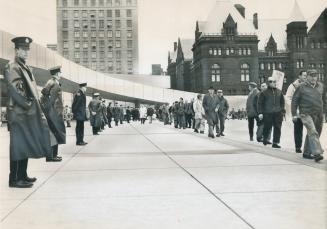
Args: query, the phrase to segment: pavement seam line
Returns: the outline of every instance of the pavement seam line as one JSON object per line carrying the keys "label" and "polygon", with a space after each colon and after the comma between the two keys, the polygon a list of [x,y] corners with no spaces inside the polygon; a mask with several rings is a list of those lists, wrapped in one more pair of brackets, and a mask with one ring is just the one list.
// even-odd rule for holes
{"label": "pavement seam line", "polygon": [[[2,218],[0,222],[2,223],[16,210],[26,201],[35,193],[42,187],[53,177],[64,167],[78,154],[85,148],[83,147],[82,147],[75,153],[74,153],[72,157],[71,157],[67,160],[58,168],[45,180],[33,191],[29,194],[20,202],[8,213]],[[90,143],[96,138],[94,137],[88,142]]]}
{"label": "pavement seam line", "polygon": [[219,197],[205,185],[200,181],[190,172],[182,166],[163,150],[150,139],[131,124],[130,124],[136,131],[150,142],[154,146],[180,168],[186,173],[194,180],[204,188],[216,199],[221,203],[235,215],[242,221],[251,228],[254,229],[256,228],[253,226],[248,222],[247,222],[245,218],[244,218]]}

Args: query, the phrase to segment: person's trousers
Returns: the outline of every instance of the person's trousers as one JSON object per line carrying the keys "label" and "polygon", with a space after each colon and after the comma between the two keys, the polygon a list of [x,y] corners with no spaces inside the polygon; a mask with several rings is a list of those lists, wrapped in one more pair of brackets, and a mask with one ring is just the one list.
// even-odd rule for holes
{"label": "person's trousers", "polygon": [[115,126],[118,126],[119,120],[115,120]]}
{"label": "person's trousers", "polygon": [[210,136],[214,136],[214,125],[208,125],[208,134],[209,138]]}
{"label": "person's trousers", "polygon": [[301,114],[300,116],[301,120],[307,131],[306,140],[305,138],[304,148],[303,150],[304,154],[309,155],[311,154],[314,155],[322,154],[324,150],[322,148],[320,141],[320,137],[323,125],[323,114],[321,113],[319,114],[310,114],[312,115],[305,114]]}
{"label": "person's trousers", "polygon": [[145,122],[146,118],[141,118],[141,124],[145,124]]}
{"label": "person's trousers", "polygon": [[[264,125],[263,120],[259,120],[257,124],[257,126],[258,124],[256,133],[257,139],[258,142],[259,140],[262,141],[263,139],[263,133]],[[271,130],[270,128],[267,139],[269,142],[271,138]]]}
{"label": "person's trousers", "polygon": [[272,113],[267,113],[263,115],[264,128],[263,129],[263,142],[268,141],[269,133],[269,132],[273,127],[273,143],[278,144],[280,143],[281,131],[283,116],[281,112],[276,112]]}
{"label": "person's trousers", "polygon": [[151,125],[153,117],[149,115],[148,118],[149,116],[149,122]]}
{"label": "person's trousers", "polygon": [[183,113],[182,115],[178,114],[177,116],[178,124],[179,128],[185,128],[185,116]]}
{"label": "person's trousers", "polygon": [[248,126],[249,134],[250,138],[253,138],[254,132],[254,122],[256,121],[258,127],[258,117],[256,116],[254,117],[248,117]]}
{"label": "person's trousers", "polygon": [[93,125],[92,130],[93,134],[97,134],[99,132],[100,128],[101,127],[94,127]]}
{"label": "person's trousers", "polygon": [[75,130],[76,134],[76,143],[80,143],[84,142],[84,121],[76,121],[76,126]]}
{"label": "person's trousers", "polygon": [[217,115],[218,117],[218,121],[216,125],[216,133],[219,134],[223,133],[225,129],[225,115],[223,114],[219,114]]}
{"label": "person's trousers", "polygon": [[174,125],[175,128],[178,128],[178,116],[177,115],[173,115]]}
{"label": "person's trousers", "polygon": [[205,127],[205,120],[203,119],[195,119],[194,129],[198,130],[199,131],[204,131]]}
{"label": "person's trousers", "polygon": [[23,159],[25,160],[20,160],[14,161],[10,160],[10,167],[9,182],[12,182],[26,179],[27,177],[27,173],[28,159]]}
{"label": "person's trousers", "polygon": [[48,159],[54,158],[58,156],[58,143],[57,145],[53,145],[52,148],[52,157],[51,157]]}
{"label": "person's trousers", "polygon": [[185,116],[186,122],[186,126],[187,128],[191,128],[192,124],[192,114],[186,114]]}
{"label": "person's trousers", "polygon": [[298,149],[296,148],[300,148],[302,147],[303,131],[303,124],[300,118],[297,119],[297,120],[293,122],[294,124],[294,134],[295,148]]}

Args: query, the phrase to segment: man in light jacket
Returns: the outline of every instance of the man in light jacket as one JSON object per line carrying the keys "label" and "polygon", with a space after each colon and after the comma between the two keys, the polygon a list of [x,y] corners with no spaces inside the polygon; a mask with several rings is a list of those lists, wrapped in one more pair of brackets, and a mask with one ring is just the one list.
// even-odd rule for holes
{"label": "man in light jacket", "polygon": [[195,125],[194,132],[203,134],[204,133],[205,125],[204,117],[205,113],[202,103],[202,95],[198,93],[197,98],[193,103],[193,108],[195,115],[194,113]]}

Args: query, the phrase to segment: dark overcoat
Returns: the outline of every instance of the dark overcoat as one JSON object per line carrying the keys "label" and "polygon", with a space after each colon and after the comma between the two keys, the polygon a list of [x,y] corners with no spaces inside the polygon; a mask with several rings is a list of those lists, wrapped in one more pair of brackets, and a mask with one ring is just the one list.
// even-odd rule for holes
{"label": "dark overcoat", "polygon": [[217,112],[214,111],[216,110],[214,109],[219,108],[219,103],[218,96],[214,94],[212,96],[208,94],[206,94],[203,99],[203,102],[202,102],[204,110],[205,110],[205,114],[208,124],[208,125],[213,126],[211,125],[217,124],[218,121]]}
{"label": "dark overcoat", "polygon": [[81,90],[80,89],[75,93],[72,105],[72,110],[74,119],[78,121],[85,121],[87,120],[86,111],[86,97],[85,93]]}
{"label": "dark overcoat", "polygon": [[[90,123],[92,127],[100,127],[102,123],[102,105],[100,100],[96,99],[92,99],[89,104],[88,106],[90,113]],[[95,112],[95,115],[92,114],[92,112]]]}
{"label": "dark overcoat", "polygon": [[9,96],[8,109],[8,120],[10,135],[10,160],[15,161],[30,158],[34,158],[49,157],[52,153],[50,141],[50,131],[45,117],[41,108],[40,102],[35,79],[29,67],[19,58],[15,58],[15,61],[8,64],[5,69],[4,76],[7,83]]}
{"label": "dark overcoat", "polygon": [[61,85],[54,79],[50,79],[42,90],[41,103],[43,110],[48,122],[49,127],[51,131],[54,135],[59,145],[60,144],[66,144],[66,130],[63,117],[63,107],[62,92]]}
{"label": "dark overcoat", "polygon": [[113,116],[115,121],[118,121],[120,118],[120,108],[116,106],[115,106],[112,111],[113,111]]}

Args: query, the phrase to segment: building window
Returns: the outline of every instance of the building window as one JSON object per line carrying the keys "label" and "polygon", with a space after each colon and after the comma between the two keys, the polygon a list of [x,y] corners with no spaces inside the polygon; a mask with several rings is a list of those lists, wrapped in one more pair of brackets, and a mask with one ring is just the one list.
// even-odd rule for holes
{"label": "building window", "polygon": [[68,50],[69,45],[68,47],[68,43],[69,42],[65,41],[63,43],[63,48],[67,48]]}
{"label": "building window", "polygon": [[113,70],[113,63],[114,62],[110,61],[108,63],[108,70],[111,71]]}
{"label": "building window", "polygon": [[116,48],[120,48],[121,46],[121,41],[120,40],[116,40],[115,45]]}
{"label": "building window", "polygon": [[76,51],[74,54],[75,59],[79,59],[80,57],[80,52]]}
{"label": "building window", "polygon": [[84,41],[86,42],[83,42],[83,48],[88,48],[88,42]]}
{"label": "building window", "polygon": [[105,46],[105,41],[104,40],[100,40],[99,43],[100,48],[104,48]]}
{"label": "building window", "polygon": [[247,54],[247,50],[248,49],[244,48],[243,49],[242,55],[246,55]]}
{"label": "building window", "polygon": [[127,17],[132,17],[132,10],[131,9],[127,9],[126,12]]}
{"label": "building window", "polygon": [[133,46],[133,41],[131,40],[127,40],[127,48],[132,48]]}
{"label": "building window", "polygon": [[68,6],[68,1],[67,0],[63,0],[62,3],[63,6],[66,7]]}
{"label": "building window", "polygon": [[218,48],[218,55],[221,56],[222,54],[222,48]]}
{"label": "building window", "polygon": [[115,26],[116,28],[120,28],[121,26],[121,21],[119,20],[115,20]]}
{"label": "building window", "polygon": [[241,65],[241,80],[242,82],[246,82],[250,81],[250,68],[248,64],[245,63]]}
{"label": "building window", "polygon": [[121,57],[121,52],[122,51],[118,50],[116,52],[116,59],[120,59]]}
{"label": "building window", "polygon": [[92,62],[91,64],[91,68],[92,70],[96,70],[97,66],[96,62]]}
{"label": "building window", "polygon": [[107,23],[107,28],[110,29],[111,29],[113,24],[112,25],[112,20],[108,20]]}
{"label": "building window", "polygon": [[319,42],[317,42],[317,48],[320,49],[321,47],[321,43]]}
{"label": "building window", "polygon": [[311,43],[311,48],[314,49],[315,48],[315,44],[313,40]]}
{"label": "building window", "polygon": [[100,38],[104,38],[104,31],[99,31],[99,36]]}
{"label": "building window", "polygon": [[94,28],[96,27],[96,21],[95,20],[91,20],[91,27]]}
{"label": "building window", "polygon": [[86,29],[87,27],[88,29],[88,21],[84,20],[82,22],[82,27]]}
{"label": "building window", "polygon": [[69,54],[68,55],[68,51],[63,51],[63,56],[64,58],[68,58]]}
{"label": "building window", "polygon": [[242,55],[242,48],[239,48],[239,55]]}
{"label": "building window", "polygon": [[128,69],[133,69],[133,62],[132,61],[128,61],[127,65],[128,63]]}
{"label": "building window", "polygon": [[62,12],[63,18],[67,18],[68,16],[68,11],[67,10],[63,10]]}
{"label": "building window", "polygon": [[112,40],[108,40],[108,48],[111,49],[113,48],[113,41]]}
{"label": "building window", "polygon": [[270,70],[271,70],[271,63],[267,63],[267,69]]}
{"label": "building window", "polygon": [[121,67],[121,61],[116,61],[116,66],[119,70]]}
{"label": "building window", "polygon": [[108,58],[113,58],[113,52],[112,51],[108,51]]}
{"label": "building window", "polygon": [[132,38],[132,31],[127,31],[127,38]]}
{"label": "building window", "polygon": [[75,41],[74,44],[75,49],[76,48],[80,48],[80,42],[79,41]]}
{"label": "building window", "polygon": [[97,57],[97,53],[94,51],[92,51],[91,56],[91,58],[95,59]]}
{"label": "building window", "polygon": [[119,0],[115,0],[115,4],[116,6],[120,6],[121,5],[121,1]]}
{"label": "building window", "polygon": [[83,38],[87,38],[88,36],[88,32],[87,31],[83,31]]}
{"label": "building window", "polygon": [[127,27],[132,27],[132,20],[128,20],[126,21],[127,23]]}
{"label": "building window", "polygon": [[99,6],[104,6],[104,0],[99,0]]}
{"label": "building window", "polygon": [[96,41],[91,41],[92,50],[93,49],[97,48],[96,47]]}
{"label": "building window", "polygon": [[278,67],[281,71],[282,69],[282,63],[278,63]]}
{"label": "building window", "polygon": [[79,0],[74,0],[74,6],[78,6],[79,4]]}
{"label": "building window", "polygon": [[234,54],[234,48],[230,48],[230,53],[233,54]]}
{"label": "building window", "polygon": [[112,0],[106,0],[106,5],[108,6],[112,6]]}
{"label": "building window", "polygon": [[115,17],[120,17],[120,10],[115,10]]}
{"label": "building window", "polygon": [[83,6],[87,6],[87,0],[83,0]]}
{"label": "building window", "polygon": [[226,48],[226,55],[230,55],[230,48]]}
{"label": "building window", "polygon": [[88,58],[88,52],[87,51],[83,51],[83,58],[86,59]]}
{"label": "building window", "polygon": [[112,10],[107,10],[107,17],[112,17]]}
{"label": "building window", "polygon": [[300,69],[298,68],[303,68],[304,66],[304,60],[300,59],[301,60],[297,60],[296,65],[297,68]]}
{"label": "building window", "polygon": [[101,10],[99,12],[99,17],[104,17],[104,12],[105,11]]}
{"label": "building window", "polygon": [[99,20],[99,28],[104,28],[104,20]]}
{"label": "building window", "polygon": [[247,55],[251,55],[251,48],[247,48]]}
{"label": "building window", "polygon": [[112,38],[113,36],[113,31],[109,30],[107,33],[108,38]]}
{"label": "building window", "polygon": [[115,36],[116,38],[120,38],[121,36],[121,31],[117,30],[116,32],[115,30]]}
{"label": "building window", "polygon": [[272,69],[275,70],[276,68],[276,64],[274,63],[272,63]]}
{"label": "building window", "polygon": [[74,38],[79,38],[80,36],[80,32],[79,31],[75,31],[74,34]]}
{"label": "building window", "polygon": [[213,55],[213,49],[211,48],[209,48],[209,55]]}
{"label": "building window", "polygon": [[64,28],[68,28],[68,20],[63,20],[62,23],[63,21],[62,27]]}
{"label": "building window", "polygon": [[88,16],[87,12],[88,11],[84,10],[82,12],[82,17],[85,18]]}
{"label": "building window", "polygon": [[132,55],[132,51],[130,50],[127,51],[127,56],[128,58],[132,58],[133,56]]}
{"label": "building window", "polygon": [[75,20],[74,22],[74,26],[75,28],[79,28],[80,26],[79,20]]}
{"label": "building window", "polygon": [[62,31],[63,40],[64,39],[68,39],[68,31]]}
{"label": "building window", "polygon": [[91,31],[91,37],[94,38],[96,37],[96,31]]}
{"label": "building window", "polygon": [[220,65],[216,64],[213,64],[211,67],[211,82],[220,82],[221,80],[221,72]]}
{"label": "building window", "polygon": [[96,0],[91,0],[91,6],[96,6]]}
{"label": "building window", "polygon": [[260,63],[260,69],[263,70],[264,70],[264,63]]}
{"label": "building window", "polygon": [[132,5],[132,0],[127,0],[126,3],[128,6]]}
{"label": "building window", "polygon": [[103,59],[105,58],[105,54],[102,50],[100,53],[100,58]]}
{"label": "building window", "polygon": [[74,18],[78,18],[79,16],[79,12],[80,11],[76,10],[74,12]]}

